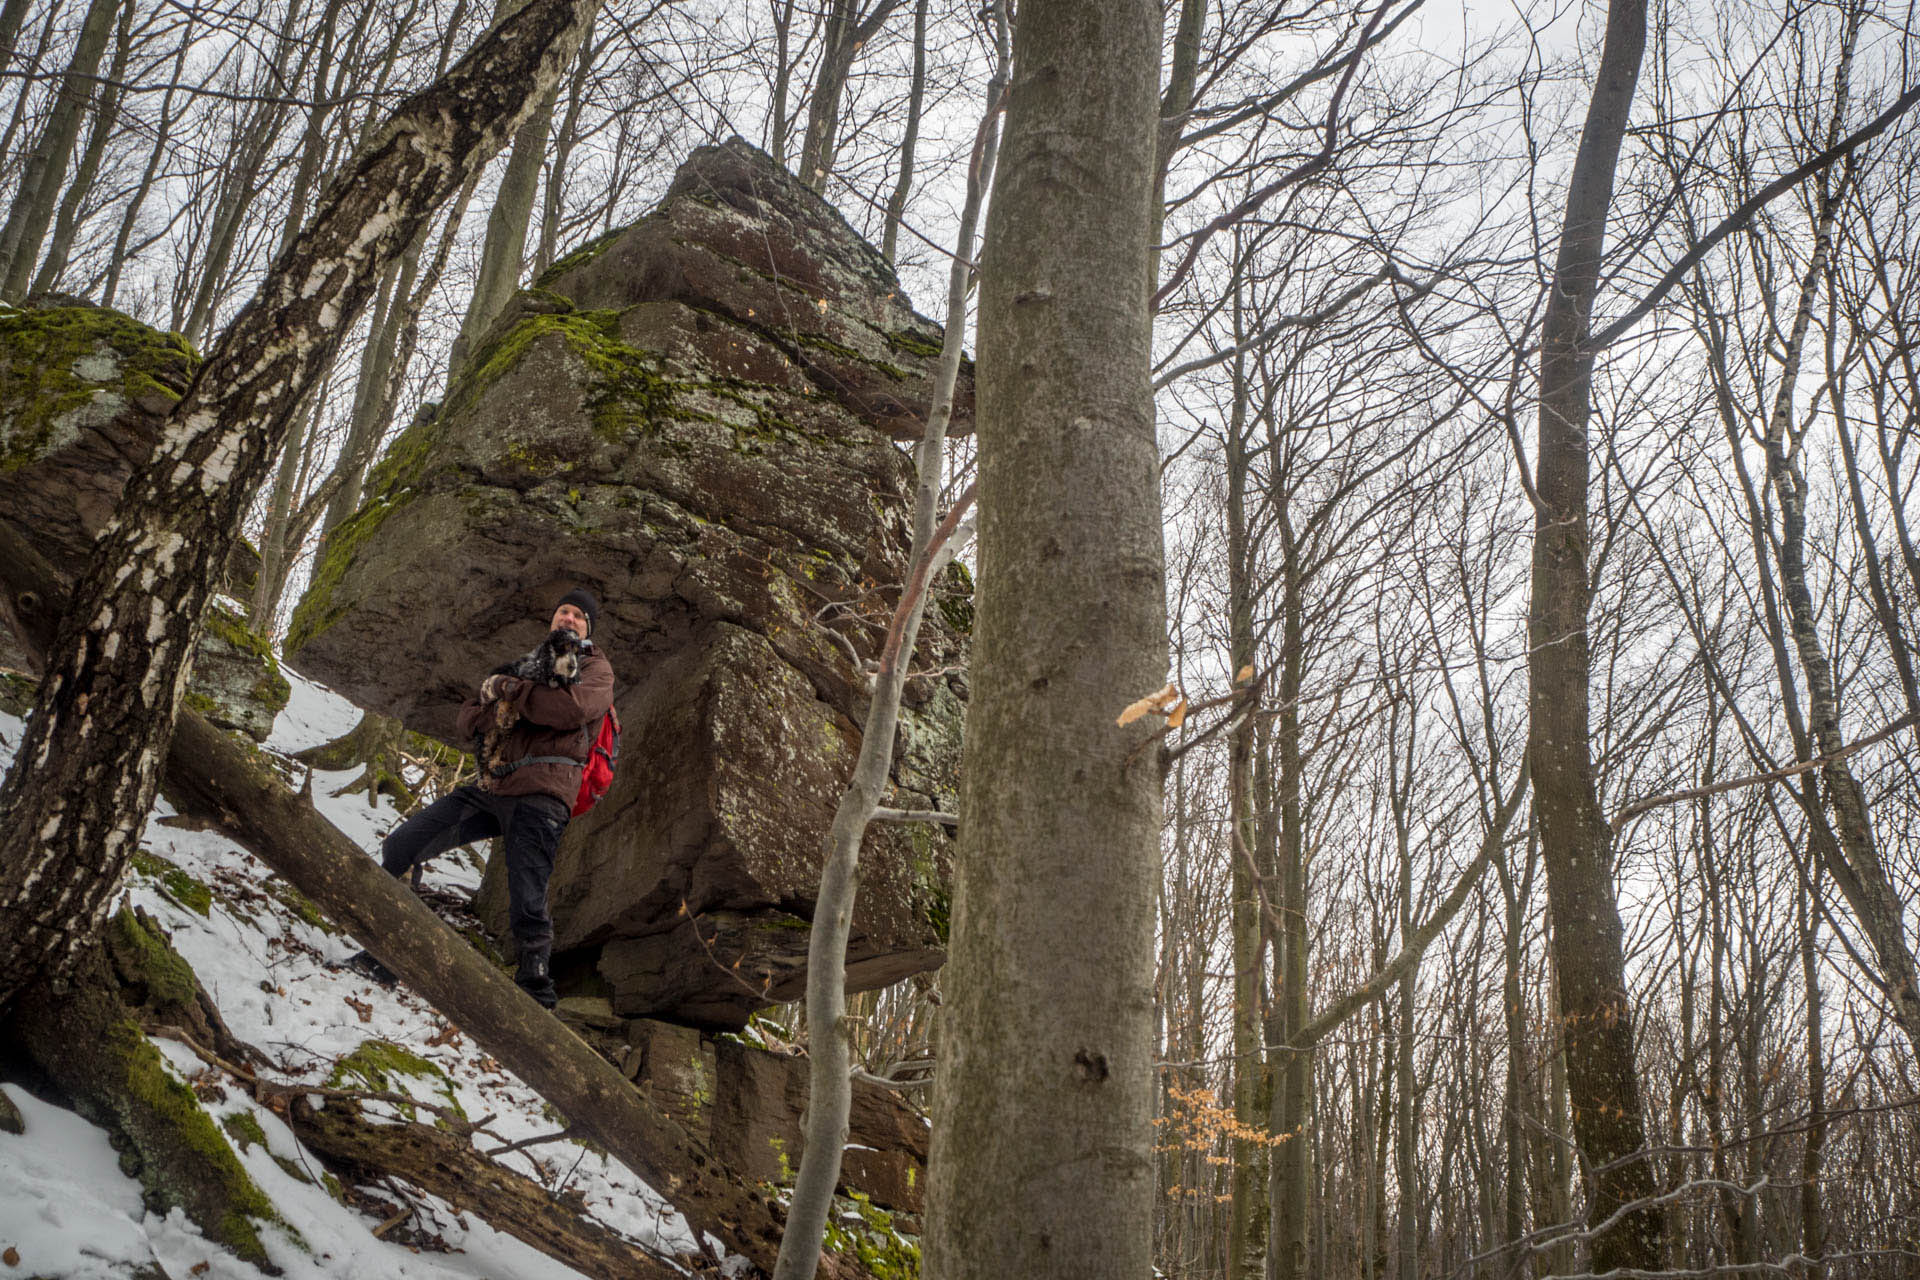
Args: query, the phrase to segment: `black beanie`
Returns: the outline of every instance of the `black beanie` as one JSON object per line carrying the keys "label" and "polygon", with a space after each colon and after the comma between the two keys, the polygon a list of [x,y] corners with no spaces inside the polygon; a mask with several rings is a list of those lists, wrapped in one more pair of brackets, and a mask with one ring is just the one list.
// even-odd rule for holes
{"label": "black beanie", "polygon": [[572,604],[579,608],[586,616],[590,635],[597,630],[598,602],[590,592],[583,588],[576,587],[565,595],[555,606],[556,610],[562,605]]}

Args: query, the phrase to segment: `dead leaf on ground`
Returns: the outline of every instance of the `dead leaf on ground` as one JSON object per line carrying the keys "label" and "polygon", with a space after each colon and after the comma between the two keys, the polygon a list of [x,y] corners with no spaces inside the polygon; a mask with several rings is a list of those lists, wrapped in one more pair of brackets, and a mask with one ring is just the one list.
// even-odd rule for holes
{"label": "dead leaf on ground", "polygon": [[16,1248],[9,1246],[0,1255],[0,1259],[9,1267],[17,1267],[20,1262],[20,1254]]}
{"label": "dead leaf on ground", "polygon": [[360,1001],[351,996],[344,997],[345,1003],[354,1009],[359,1019],[363,1023],[370,1022],[372,1011],[371,1004]]}

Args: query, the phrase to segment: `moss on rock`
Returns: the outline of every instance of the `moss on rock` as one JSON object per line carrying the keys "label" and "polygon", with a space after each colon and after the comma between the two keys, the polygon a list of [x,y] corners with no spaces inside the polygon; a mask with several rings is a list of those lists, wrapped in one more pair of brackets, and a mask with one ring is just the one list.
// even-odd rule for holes
{"label": "moss on rock", "polygon": [[[57,997],[44,988],[31,989],[16,1007],[14,1022],[29,1058],[81,1113],[115,1133],[125,1167],[141,1181],[145,1202],[157,1213],[180,1207],[205,1235],[265,1270],[274,1270],[259,1233],[264,1225],[277,1227],[298,1244],[300,1239],[249,1175],[218,1126],[147,1038],[113,971],[98,953],[76,971],[72,988]],[[108,944],[128,992],[136,993],[143,1006],[190,1005],[197,997],[192,971],[158,932],[131,913],[122,911],[109,931]]]}
{"label": "moss on rock", "polygon": [[136,404],[156,412],[176,402],[198,358],[183,337],[158,332],[118,312],[95,306],[13,308],[0,313],[0,442],[0,474],[24,467],[74,439],[87,422],[107,420]]}

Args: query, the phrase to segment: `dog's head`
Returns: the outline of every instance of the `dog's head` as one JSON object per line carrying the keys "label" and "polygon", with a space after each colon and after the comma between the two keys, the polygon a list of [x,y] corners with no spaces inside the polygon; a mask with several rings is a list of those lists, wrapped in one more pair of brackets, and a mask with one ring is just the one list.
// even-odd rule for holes
{"label": "dog's head", "polygon": [[583,640],[576,632],[567,628],[557,628],[550,633],[542,645],[549,659],[548,665],[556,681],[571,684],[579,679],[582,663]]}

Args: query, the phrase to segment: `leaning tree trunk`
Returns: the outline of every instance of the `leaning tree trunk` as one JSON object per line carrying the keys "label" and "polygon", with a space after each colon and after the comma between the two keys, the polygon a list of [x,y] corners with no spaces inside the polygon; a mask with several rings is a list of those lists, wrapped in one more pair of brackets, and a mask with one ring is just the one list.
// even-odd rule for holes
{"label": "leaning tree trunk", "polygon": [[533,0],[490,32],[447,74],[406,101],[331,189],[312,223],[270,272],[258,294],[217,342],[163,428],[151,464],[135,477],[73,593],[12,769],[0,791],[0,1009],[33,976],[59,977],[94,939],[150,806],[209,597],[237,536],[246,505],[271,466],[304,392],[332,360],[343,332],[364,307],[380,270],[411,243],[433,211],[517,128],[571,55],[598,0]]}
{"label": "leaning tree trunk", "polygon": [[[213,824],[316,904],[331,921],[363,940],[423,998],[554,1107],[579,1134],[597,1142],[662,1194],[692,1225],[763,1269],[771,1268],[782,1219],[778,1200],[739,1180],[676,1123],[650,1105],[615,1066],[555,1021],[408,890],[316,811],[306,794],[296,794],[260,754],[189,709],[182,712],[163,765],[167,793],[184,813]],[[0,521],[0,613],[8,613],[32,653],[48,652],[65,610],[65,588],[49,563]],[[49,996],[51,983],[28,987],[12,1007],[15,1012]],[[361,749],[381,728],[371,725],[348,736]],[[93,947],[83,957],[90,965],[100,952]]]}
{"label": "leaning tree trunk", "polygon": [[1150,0],[1025,0],[1019,11],[1000,174],[987,223],[978,326],[980,569],[952,935],[948,1056],[937,1080],[925,1263],[933,1278],[1150,1275],[1153,1172],[1151,1038],[1161,782],[1157,735],[1115,724],[1116,713],[1167,678],[1158,464],[1149,374],[1151,323],[1147,302],[1161,7]]}
{"label": "leaning tree trunk", "polygon": [[[1597,1225],[1653,1191],[1652,1167],[1636,1155],[1645,1143],[1624,958],[1623,932],[1612,876],[1610,829],[1599,808],[1590,740],[1589,418],[1595,353],[1587,344],[1616,169],[1645,43],[1646,0],[1611,0],[1602,56],[1570,182],[1557,260],[1542,327],[1536,486],[1538,494],[1529,622],[1529,754],[1541,834],[1575,1139],[1593,1171],[1589,1221]],[[1595,1271],[1624,1267],[1657,1270],[1662,1264],[1660,1215],[1650,1206],[1631,1212],[1591,1243]]]}
{"label": "leaning tree trunk", "polygon": [[0,231],[0,298],[16,303],[25,294],[62,185],[108,39],[119,0],[91,0],[76,48],[41,136],[28,160],[6,224]]}

